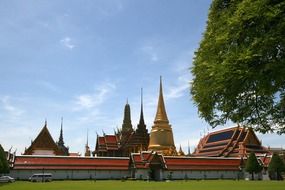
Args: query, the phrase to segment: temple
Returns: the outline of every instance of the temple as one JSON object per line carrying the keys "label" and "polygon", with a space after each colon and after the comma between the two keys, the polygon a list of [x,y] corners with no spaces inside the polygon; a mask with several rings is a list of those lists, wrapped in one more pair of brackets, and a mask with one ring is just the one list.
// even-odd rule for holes
{"label": "temple", "polygon": [[247,155],[251,152],[254,152],[257,156],[262,155],[268,153],[267,148],[263,147],[260,140],[257,137],[251,128],[240,127],[239,124],[237,127],[229,128],[210,133],[204,137],[200,139],[199,143],[197,147],[192,155],[195,156],[219,157],[243,157]]}
{"label": "temple", "polygon": [[165,107],[164,103],[162,85],[162,80],[160,76],[160,83],[159,96],[156,115],[155,117],[154,124],[152,127],[151,133],[150,134],[150,138],[148,150],[160,152],[164,155],[177,155],[177,152],[174,143],[172,129],[167,116]]}
{"label": "temple", "polygon": [[144,121],[143,110],[143,105],[142,90],[141,93],[141,108],[139,124],[137,125],[137,129],[134,131],[131,120],[131,111],[129,103],[127,102],[124,109],[124,115],[122,127],[120,130],[116,131],[114,135],[109,135],[103,134],[103,136],[97,135],[96,145],[93,154],[95,156],[108,156],[112,157],[125,156],[130,156],[131,153],[136,152],[147,150],[149,139],[149,135]]}
{"label": "temple", "polygon": [[58,144],[56,144],[51,135],[47,127],[47,122],[46,120],[44,126],[34,141],[32,141],[30,146],[26,149],[25,150],[24,155],[68,155],[68,148],[67,148],[64,146],[62,130],[62,125],[61,127],[61,131],[59,140]]}

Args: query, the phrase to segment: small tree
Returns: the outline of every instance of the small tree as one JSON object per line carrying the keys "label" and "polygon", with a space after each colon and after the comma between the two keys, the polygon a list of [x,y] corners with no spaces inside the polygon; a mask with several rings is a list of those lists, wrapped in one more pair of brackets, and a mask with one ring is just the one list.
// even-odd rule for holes
{"label": "small tree", "polygon": [[254,153],[252,152],[251,152],[247,160],[245,170],[251,174],[252,176],[252,180],[254,180],[254,173],[257,173],[261,171],[262,170],[262,166],[259,163]]}
{"label": "small tree", "polygon": [[6,155],[2,146],[1,145],[0,143],[0,173],[9,173],[9,165],[7,160]]}
{"label": "small tree", "polygon": [[270,175],[274,178],[272,179],[282,180],[281,173],[285,171],[285,166],[284,162],[280,157],[278,154],[274,153],[271,160],[269,164],[268,170]]}

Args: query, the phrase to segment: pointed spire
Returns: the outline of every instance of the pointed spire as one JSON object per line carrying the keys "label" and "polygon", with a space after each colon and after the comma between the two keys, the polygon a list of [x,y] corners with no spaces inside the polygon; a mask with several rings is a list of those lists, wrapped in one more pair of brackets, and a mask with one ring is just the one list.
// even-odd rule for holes
{"label": "pointed spire", "polygon": [[190,156],[191,154],[189,142],[188,140],[188,154],[186,155]]}
{"label": "pointed spire", "polygon": [[141,108],[140,117],[139,124],[137,126],[136,132],[140,133],[143,134],[141,133],[147,134],[147,131],[144,119],[143,110],[143,90],[141,87]]}
{"label": "pointed spire", "polygon": [[64,145],[63,136],[63,116],[61,119],[61,126],[59,139],[58,144],[59,145],[61,146]]}
{"label": "pointed spire", "polygon": [[131,122],[131,116],[130,105],[128,103],[128,99],[124,109],[124,116],[122,128],[122,132],[126,132],[133,131],[132,125]]}
{"label": "pointed spire", "polygon": [[85,147],[85,156],[87,157],[91,156],[90,147],[89,149],[88,140],[88,128],[87,130],[87,141]]}
{"label": "pointed spire", "polygon": [[165,108],[163,95],[162,82],[162,78],[160,75],[160,84],[159,97],[157,109],[156,115],[154,123],[164,122],[165,123],[169,123]]}
{"label": "pointed spire", "polygon": [[179,156],[184,156],[185,155],[182,149],[181,145],[180,143],[180,147],[178,153]]}
{"label": "pointed spire", "polygon": [[45,119],[45,122],[44,127],[47,127],[47,119]]}
{"label": "pointed spire", "polygon": [[180,143],[179,151],[182,152],[182,148]]}
{"label": "pointed spire", "polygon": [[140,118],[139,125],[145,125],[143,111],[143,88],[141,88],[141,109]]}
{"label": "pointed spire", "polygon": [[87,131],[87,139],[86,146],[88,146],[88,128]]}

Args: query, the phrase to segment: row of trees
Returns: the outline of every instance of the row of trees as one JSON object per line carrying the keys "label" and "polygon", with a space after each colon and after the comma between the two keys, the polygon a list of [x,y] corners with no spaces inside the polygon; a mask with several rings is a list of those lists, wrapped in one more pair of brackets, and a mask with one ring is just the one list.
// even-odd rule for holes
{"label": "row of trees", "polygon": [[5,152],[2,146],[1,145],[0,143],[0,174],[7,173],[9,173],[9,166],[6,156]]}
{"label": "row of trees", "polygon": [[[274,153],[270,162],[268,168],[269,175],[271,179],[280,180],[282,180],[281,172],[285,172],[285,164],[281,157],[278,154]],[[246,165],[245,170],[251,174],[252,178],[253,181],[254,179],[254,173],[258,173],[262,171],[263,168],[258,161],[254,153],[251,153],[248,158],[247,161]]]}

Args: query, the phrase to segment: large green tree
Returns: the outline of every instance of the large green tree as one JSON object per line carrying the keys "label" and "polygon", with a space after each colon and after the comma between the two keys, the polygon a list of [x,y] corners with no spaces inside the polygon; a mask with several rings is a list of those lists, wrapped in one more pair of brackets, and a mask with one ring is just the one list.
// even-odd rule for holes
{"label": "large green tree", "polygon": [[279,155],[275,153],[275,155],[274,153],[268,167],[268,170],[270,174],[273,178],[273,179],[277,179],[278,180],[282,179],[281,174],[281,172],[285,172],[285,164],[283,160],[281,159]]}
{"label": "large green tree", "polygon": [[262,171],[262,167],[259,163],[254,153],[252,151],[247,159],[246,166],[245,165],[245,170],[251,174],[252,176],[252,180],[254,180],[254,173],[257,173]]}
{"label": "large green tree", "polygon": [[199,47],[195,54],[192,68],[193,80],[191,87],[191,93],[196,104],[197,104],[200,116],[206,120],[213,127],[224,124],[230,121],[248,125],[263,133],[275,131],[280,134],[285,133],[285,0],[213,0],[209,11],[207,27]]}
{"label": "large green tree", "polygon": [[0,145],[0,174],[7,173],[9,173],[9,166],[8,161],[7,161],[5,152],[1,144]]}

